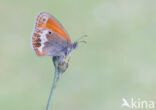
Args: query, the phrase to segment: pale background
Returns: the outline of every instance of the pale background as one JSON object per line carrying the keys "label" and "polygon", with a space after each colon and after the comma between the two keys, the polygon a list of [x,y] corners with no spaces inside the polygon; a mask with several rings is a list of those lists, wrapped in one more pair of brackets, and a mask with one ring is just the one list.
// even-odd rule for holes
{"label": "pale background", "polygon": [[156,0],[24,0],[0,0],[0,110],[45,110],[46,105],[49,94],[54,71],[54,68],[50,57],[39,57],[34,54],[31,47],[30,39],[34,26],[34,22],[37,14],[42,11],[51,13],[62,23],[70,35],[73,42],[74,41],[84,34],[88,34],[87,45],[81,44],[77,50],[73,51],[69,67],[57,84],[56,91],[55,89],[51,110],[121,110],[120,104],[121,105],[123,97],[129,100],[132,98],[140,98],[144,100],[153,100],[156,102],[156,33]]}

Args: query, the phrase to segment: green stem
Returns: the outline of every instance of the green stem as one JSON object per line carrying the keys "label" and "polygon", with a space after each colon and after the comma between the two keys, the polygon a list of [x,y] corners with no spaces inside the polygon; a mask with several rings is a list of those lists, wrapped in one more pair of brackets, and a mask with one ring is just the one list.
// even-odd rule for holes
{"label": "green stem", "polygon": [[52,102],[52,98],[55,86],[57,81],[59,77],[58,64],[59,64],[58,61],[59,63],[59,58],[57,57],[53,57],[53,61],[55,68],[55,72],[53,81],[50,93],[48,101],[46,108],[46,110],[50,110],[50,105]]}

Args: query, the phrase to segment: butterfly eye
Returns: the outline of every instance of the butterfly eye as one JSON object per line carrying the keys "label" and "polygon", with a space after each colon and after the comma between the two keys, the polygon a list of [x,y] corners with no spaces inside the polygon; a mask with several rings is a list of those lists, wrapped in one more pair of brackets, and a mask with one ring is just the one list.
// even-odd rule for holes
{"label": "butterfly eye", "polygon": [[68,53],[68,52],[66,50],[65,55],[66,57]]}

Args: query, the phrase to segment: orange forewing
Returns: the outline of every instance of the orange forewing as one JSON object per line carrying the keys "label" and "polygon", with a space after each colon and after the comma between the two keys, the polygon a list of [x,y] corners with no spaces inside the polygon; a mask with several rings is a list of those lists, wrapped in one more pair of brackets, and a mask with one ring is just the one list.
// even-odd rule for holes
{"label": "orange forewing", "polygon": [[44,27],[49,29],[55,32],[61,36],[62,37],[66,39],[67,39],[67,40],[70,44],[71,42],[70,38],[68,34],[64,28],[59,22],[56,18],[48,13],[44,12],[43,12],[39,14],[37,18],[36,25],[36,27]]}

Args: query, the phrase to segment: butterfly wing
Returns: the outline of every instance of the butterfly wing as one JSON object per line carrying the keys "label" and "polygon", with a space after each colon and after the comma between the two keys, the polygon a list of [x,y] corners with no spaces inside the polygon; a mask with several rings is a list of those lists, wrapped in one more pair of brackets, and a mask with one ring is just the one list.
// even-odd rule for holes
{"label": "butterfly wing", "polygon": [[36,22],[36,27],[42,27],[47,28],[51,30],[52,30],[58,34],[62,37],[66,39],[67,39],[67,40],[70,44],[71,41],[69,36],[67,32],[61,24],[55,17],[50,14],[45,12],[41,12],[37,17]]}
{"label": "butterfly wing", "polygon": [[70,38],[68,34],[60,23],[51,15],[47,13],[43,12],[37,16],[37,18],[35,28],[34,33],[33,31],[32,42],[33,48],[36,54],[39,55],[57,56],[59,56],[64,55],[67,48],[71,47],[71,43]]}

